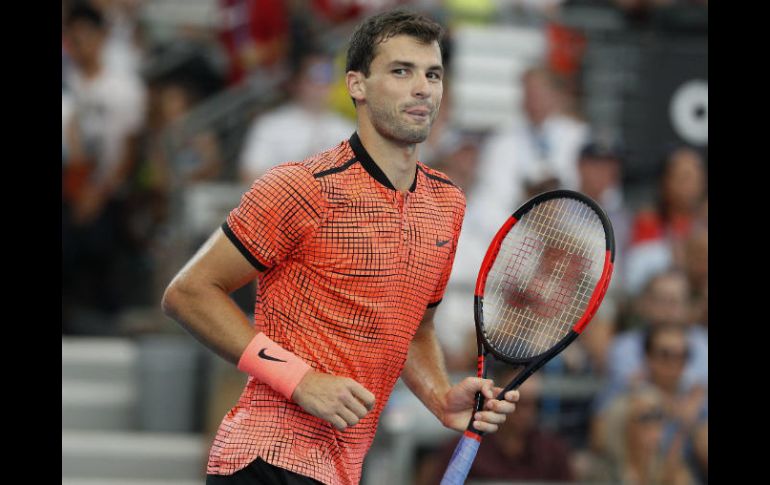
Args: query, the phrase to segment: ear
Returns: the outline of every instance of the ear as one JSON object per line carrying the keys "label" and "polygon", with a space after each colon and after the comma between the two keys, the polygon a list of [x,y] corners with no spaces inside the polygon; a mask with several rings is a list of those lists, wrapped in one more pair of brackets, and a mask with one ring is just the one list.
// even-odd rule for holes
{"label": "ear", "polygon": [[360,71],[348,71],[346,74],[346,84],[349,95],[358,102],[363,102],[366,98],[366,87],[364,82],[365,76]]}

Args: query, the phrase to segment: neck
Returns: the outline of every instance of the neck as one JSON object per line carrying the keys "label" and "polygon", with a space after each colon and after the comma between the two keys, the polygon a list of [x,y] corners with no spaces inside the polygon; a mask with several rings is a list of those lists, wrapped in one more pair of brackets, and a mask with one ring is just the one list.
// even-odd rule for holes
{"label": "neck", "polygon": [[361,142],[394,187],[400,191],[407,191],[412,185],[414,181],[417,158],[417,144],[408,144],[400,143],[387,139],[380,135],[370,123],[359,121],[357,129]]}

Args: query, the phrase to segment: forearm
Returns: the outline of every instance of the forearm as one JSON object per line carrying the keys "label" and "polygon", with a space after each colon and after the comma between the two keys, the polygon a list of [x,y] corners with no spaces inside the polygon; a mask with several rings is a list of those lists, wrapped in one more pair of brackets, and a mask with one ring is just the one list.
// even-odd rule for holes
{"label": "forearm", "polygon": [[237,364],[243,352],[257,332],[251,325],[247,317],[224,290],[213,285],[200,284],[194,285],[179,283],[172,283],[164,295],[163,310],[203,344],[231,363]]}
{"label": "forearm", "polygon": [[446,396],[451,386],[445,365],[443,353],[436,336],[434,326],[432,322],[423,323],[414,338],[410,346],[406,363],[401,377],[407,386],[423,403],[427,408],[443,422]]}

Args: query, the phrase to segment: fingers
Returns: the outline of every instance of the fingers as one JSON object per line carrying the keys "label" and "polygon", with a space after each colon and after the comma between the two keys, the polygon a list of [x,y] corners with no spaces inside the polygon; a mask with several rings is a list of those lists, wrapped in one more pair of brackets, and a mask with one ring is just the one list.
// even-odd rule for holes
{"label": "fingers", "polygon": [[347,396],[342,398],[341,400],[345,407],[355,415],[359,419],[364,417],[368,413],[369,409],[366,408],[364,404],[351,394]]}
{"label": "fingers", "polygon": [[510,402],[506,401],[493,400],[489,400],[484,403],[484,409],[495,413],[502,414],[512,414],[515,410],[515,403]]}
{"label": "fingers", "polygon": [[359,401],[365,406],[368,411],[372,410],[374,406],[375,402],[375,398],[374,394],[369,391],[357,382],[351,379],[350,382],[350,389],[353,395]]}
{"label": "fingers", "polygon": [[478,419],[473,420],[473,427],[477,430],[489,434],[497,432],[499,428],[498,424],[489,423]]}
{"label": "fingers", "polygon": [[338,411],[337,416],[343,420],[344,426],[341,428],[335,425],[336,429],[342,430],[350,426],[354,426],[359,422],[360,418],[355,413],[350,410],[346,408],[343,408]]}

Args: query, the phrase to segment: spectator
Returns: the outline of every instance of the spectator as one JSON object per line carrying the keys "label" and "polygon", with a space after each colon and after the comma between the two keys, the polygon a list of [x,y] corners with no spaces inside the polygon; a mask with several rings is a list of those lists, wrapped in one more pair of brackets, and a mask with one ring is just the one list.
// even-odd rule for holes
{"label": "spectator", "polygon": [[299,59],[295,72],[293,81],[289,83],[291,100],[278,108],[259,117],[248,131],[240,163],[240,181],[246,184],[250,184],[269,169],[283,161],[301,160],[312,154],[332,147],[341,139],[347,139],[355,129],[354,124],[329,110],[327,100],[333,77],[333,68],[332,61],[327,55],[319,53],[309,53]]}
{"label": "spectator", "polygon": [[604,445],[600,453],[596,453],[585,480],[593,483],[654,484],[689,485],[693,483],[693,478],[681,457],[674,454],[665,455],[661,448],[664,426],[664,400],[662,394],[653,387],[643,387],[619,396],[613,401],[606,413],[604,426],[600,428],[601,441]]}
{"label": "spectator", "polygon": [[631,294],[637,293],[649,276],[674,264],[681,265],[683,261],[683,245],[696,223],[702,220],[706,198],[706,174],[703,160],[697,151],[686,147],[678,147],[669,153],[665,160],[662,173],[659,179],[658,202],[655,207],[640,210],[632,223],[630,247],[626,261],[625,288]]}
{"label": "spectator", "polygon": [[110,69],[102,60],[106,36],[105,22],[101,12],[86,3],[79,3],[69,11],[65,20],[64,45],[72,64],[66,74],[67,100],[63,91],[63,108],[67,105],[67,116],[63,113],[64,143],[62,173],[62,235],[63,309],[65,326],[76,306],[88,305],[109,312],[117,311],[124,302],[117,286],[121,279],[114,270],[121,250],[126,248],[122,225],[127,178],[133,166],[133,158],[128,148],[129,139],[141,128],[145,93],[141,80],[123,71]]}
{"label": "spectator", "polygon": [[536,67],[527,71],[522,78],[524,121],[492,134],[483,147],[479,172],[479,196],[473,205],[469,200],[468,210],[471,220],[485,221],[487,225],[477,231],[483,233],[490,239],[501,223],[525,200],[528,193],[554,186],[577,189],[579,184],[577,163],[579,152],[586,140],[588,127],[585,123],[568,114],[570,95],[559,77],[546,68]]}
{"label": "spectator", "polygon": [[[71,11],[67,19],[66,46],[73,65],[68,74],[67,85],[72,95],[73,111],[65,130],[68,157],[65,161],[65,196],[73,205],[74,217],[81,224],[95,219],[109,200],[116,194],[128,173],[131,161],[126,152],[128,138],[141,128],[145,90],[141,80],[122,72],[109,70],[102,61],[102,51],[106,34],[104,20],[100,12],[86,4],[80,4]],[[69,177],[74,173],[80,174],[76,181]]]}
{"label": "spectator", "polygon": [[[541,428],[538,419],[542,385],[541,376],[533,375],[520,388],[520,398],[516,406],[516,411],[500,427],[497,434],[484,437],[473,465],[468,475],[468,480],[502,480],[507,481],[568,482],[573,479],[568,445],[562,438]],[[435,484],[439,483],[457,443],[455,439],[441,448],[433,458],[426,463],[421,471],[425,475],[416,482]],[[509,382],[516,373],[507,369],[506,375],[499,382]]]}
{"label": "spectator", "polygon": [[[624,158],[624,151],[618,142],[594,136],[581,150],[578,161],[579,191],[592,198],[604,209],[611,221],[615,238],[617,255],[624,255],[629,241],[631,216],[625,204],[622,183],[622,166]],[[617,278],[618,269],[617,260],[613,279]]]}
{"label": "spectator", "polygon": [[[684,369],[683,385],[689,388],[696,385],[708,386],[708,335],[705,330],[691,321],[690,291],[687,277],[679,270],[667,270],[653,277],[635,303],[635,312],[641,321],[641,328],[631,329],[621,333],[614,338],[608,351],[609,389],[625,388],[628,383],[641,378],[644,374],[644,337],[648,329],[666,326],[680,327],[686,332],[691,355]],[[601,408],[612,393],[611,392],[598,402]]]}
{"label": "spectator", "polygon": [[[686,332],[683,328],[671,326],[653,328],[647,333],[644,341],[647,373],[647,380],[663,392],[665,413],[670,419],[674,427],[689,433],[699,420],[703,419],[706,413],[705,401],[707,396],[705,384],[690,385],[683,378],[683,372],[690,355],[690,350]],[[674,429],[672,434],[678,430]]]}
{"label": "spectator", "polygon": [[[651,386],[661,393],[664,424],[660,440],[660,445],[668,461],[679,463],[695,463],[697,444],[702,438],[692,432],[707,419],[707,391],[705,385],[690,385],[683,379],[685,366],[690,353],[686,330],[675,326],[658,326],[650,329],[645,335],[644,341],[645,359],[645,371],[634,379],[626,382],[618,395],[622,395],[647,386]],[[604,431],[608,414],[600,411],[595,418],[593,423],[594,447],[599,450],[603,450],[606,444]]]}

